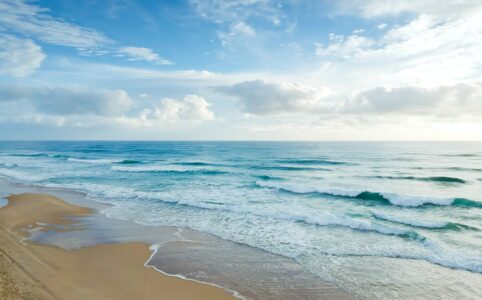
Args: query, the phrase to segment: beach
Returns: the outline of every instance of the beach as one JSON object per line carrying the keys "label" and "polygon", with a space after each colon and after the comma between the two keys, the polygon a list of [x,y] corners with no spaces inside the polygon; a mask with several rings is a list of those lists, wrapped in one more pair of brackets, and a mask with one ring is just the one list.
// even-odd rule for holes
{"label": "beach", "polygon": [[71,205],[58,198],[48,195],[26,193],[8,197],[8,205],[0,209],[0,238],[2,242],[0,248],[0,299],[235,299],[227,291],[216,287],[161,274],[153,269],[143,266],[151,254],[148,244],[136,242],[117,244],[102,244],[75,250],[67,251],[55,246],[41,245],[26,240],[30,231],[56,231],[60,233],[73,230],[88,230],[88,228],[76,229],[74,217],[81,217],[92,213],[92,209]]}

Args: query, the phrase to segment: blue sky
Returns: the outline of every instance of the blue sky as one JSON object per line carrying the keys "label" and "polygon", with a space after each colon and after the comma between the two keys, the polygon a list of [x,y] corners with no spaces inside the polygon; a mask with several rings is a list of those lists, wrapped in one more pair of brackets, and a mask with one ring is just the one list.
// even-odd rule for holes
{"label": "blue sky", "polygon": [[225,0],[145,1],[123,0],[95,1],[54,1],[1,0],[0,5],[0,139],[105,139],[304,140],[482,140],[482,23],[482,2],[473,0],[455,1],[395,1]]}

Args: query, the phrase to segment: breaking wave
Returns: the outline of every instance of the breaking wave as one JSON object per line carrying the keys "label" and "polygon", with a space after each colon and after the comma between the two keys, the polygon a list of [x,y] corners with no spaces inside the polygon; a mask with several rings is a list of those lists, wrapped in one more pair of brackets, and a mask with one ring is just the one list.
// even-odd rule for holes
{"label": "breaking wave", "polygon": [[256,185],[263,187],[273,188],[284,191],[300,194],[318,194],[335,197],[340,197],[363,200],[378,203],[376,204],[392,205],[410,207],[417,207],[427,205],[450,206],[477,208],[482,208],[482,202],[461,198],[438,198],[409,196],[403,196],[393,193],[386,193],[366,191],[356,191],[329,189],[322,189],[288,183],[256,181]]}

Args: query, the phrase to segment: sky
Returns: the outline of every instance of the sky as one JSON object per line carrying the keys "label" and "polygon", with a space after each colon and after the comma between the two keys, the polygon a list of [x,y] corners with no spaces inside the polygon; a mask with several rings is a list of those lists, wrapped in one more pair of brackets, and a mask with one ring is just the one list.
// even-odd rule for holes
{"label": "sky", "polygon": [[49,1],[0,0],[0,139],[40,140],[331,140],[482,140],[482,1],[478,0],[363,0],[283,0],[193,0],[161,1],[109,0]]}

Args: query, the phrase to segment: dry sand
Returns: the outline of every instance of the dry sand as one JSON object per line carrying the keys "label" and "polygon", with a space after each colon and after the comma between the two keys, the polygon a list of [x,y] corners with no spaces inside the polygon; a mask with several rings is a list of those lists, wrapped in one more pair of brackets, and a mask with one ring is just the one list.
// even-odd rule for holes
{"label": "dry sand", "polygon": [[[56,197],[37,194],[22,194],[9,197],[8,205],[0,209],[0,299],[173,299],[235,299],[232,295],[220,288],[161,274],[153,269],[144,267],[145,262],[151,253],[146,243],[104,244],[72,251],[66,251],[58,247],[36,244],[24,239],[30,235],[27,230],[83,230],[75,227],[75,219],[68,218],[90,214],[90,209],[71,205]],[[63,225],[53,227],[44,224]]]}

